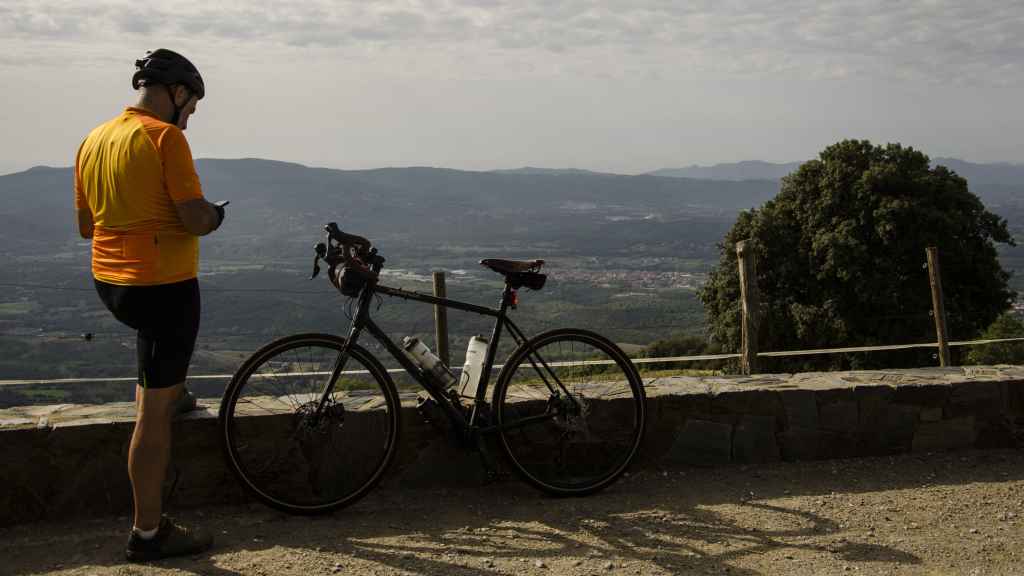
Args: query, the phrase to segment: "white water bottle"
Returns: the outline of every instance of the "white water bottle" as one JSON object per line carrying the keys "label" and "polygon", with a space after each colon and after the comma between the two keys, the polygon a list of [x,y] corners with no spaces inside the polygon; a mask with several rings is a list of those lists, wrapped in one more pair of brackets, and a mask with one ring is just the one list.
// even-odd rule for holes
{"label": "white water bottle", "polygon": [[443,387],[447,388],[455,385],[457,381],[455,377],[447,367],[441,362],[439,358],[430,351],[428,347],[417,338],[408,336],[403,338],[403,348],[413,361],[430,377]]}
{"label": "white water bottle", "polygon": [[482,336],[476,335],[470,339],[467,350],[465,363],[463,367],[459,383],[459,392],[460,396],[473,398],[476,394],[481,378],[489,341]]}

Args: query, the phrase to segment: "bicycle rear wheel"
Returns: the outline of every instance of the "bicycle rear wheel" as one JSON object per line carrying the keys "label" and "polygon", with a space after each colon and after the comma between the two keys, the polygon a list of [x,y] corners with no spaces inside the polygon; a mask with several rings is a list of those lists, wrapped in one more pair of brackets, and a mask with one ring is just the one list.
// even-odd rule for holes
{"label": "bicycle rear wheel", "polygon": [[319,418],[313,416],[346,340],[325,334],[302,334],[279,339],[259,350],[241,366],[223,395],[218,418],[223,448],[229,466],[241,483],[263,503],[293,514],[325,513],[350,504],[366,494],[379,480],[395,454],[400,425],[400,399],[386,370],[363,348],[353,345],[344,371],[336,383]]}
{"label": "bicycle rear wheel", "polygon": [[548,493],[567,496],[589,494],[607,487],[626,471],[639,449],[646,423],[646,402],[642,381],[630,360],[614,343],[595,333],[577,329],[563,329],[543,333],[524,343],[514,351],[499,375],[493,397],[501,445],[508,459],[524,479]]}

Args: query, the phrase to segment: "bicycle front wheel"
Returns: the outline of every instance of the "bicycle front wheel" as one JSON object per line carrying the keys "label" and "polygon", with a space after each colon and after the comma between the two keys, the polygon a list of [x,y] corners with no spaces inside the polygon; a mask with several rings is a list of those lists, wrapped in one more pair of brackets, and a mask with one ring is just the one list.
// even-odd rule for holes
{"label": "bicycle front wheel", "polygon": [[394,456],[400,427],[400,400],[387,371],[364,348],[352,346],[344,369],[318,416],[316,411],[346,340],[333,335],[301,334],[274,341],[255,353],[239,369],[224,394],[218,416],[222,442],[229,467],[245,487],[260,500],[273,507],[294,514],[325,513],[350,504],[363,496],[377,483]]}
{"label": "bicycle front wheel", "polygon": [[588,494],[605,488],[624,473],[639,449],[646,423],[646,401],[642,381],[630,360],[614,343],[595,333],[577,329],[563,329],[543,333],[525,342],[514,351],[499,375],[493,398],[500,443],[510,462],[525,480],[548,493],[567,496]]}

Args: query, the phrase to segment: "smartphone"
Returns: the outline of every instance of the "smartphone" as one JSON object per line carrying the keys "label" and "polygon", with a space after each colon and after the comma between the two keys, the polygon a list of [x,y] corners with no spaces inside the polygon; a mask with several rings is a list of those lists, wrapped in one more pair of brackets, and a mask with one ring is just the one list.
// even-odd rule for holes
{"label": "smartphone", "polygon": [[227,200],[222,200],[220,201],[213,202],[216,206],[223,207],[229,204],[231,202]]}

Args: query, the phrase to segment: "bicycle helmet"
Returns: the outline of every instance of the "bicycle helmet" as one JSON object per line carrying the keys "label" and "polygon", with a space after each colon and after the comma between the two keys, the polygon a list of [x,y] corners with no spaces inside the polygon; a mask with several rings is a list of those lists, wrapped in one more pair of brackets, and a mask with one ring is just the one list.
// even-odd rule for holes
{"label": "bicycle helmet", "polygon": [[176,105],[170,86],[176,84],[183,85],[200,100],[205,96],[205,88],[203,80],[196,67],[187,59],[183,56],[170,50],[161,48],[153,51],[149,51],[145,57],[135,62],[137,70],[132,78],[132,85],[135,90],[144,85],[160,84],[165,86],[175,110],[170,120],[171,124],[177,125],[181,113],[185,106]]}
{"label": "bicycle helmet", "polygon": [[161,48],[153,51],[148,51],[145,57],[134,62],[137,69],[131,80],[134,90],[150,82],[166,85],[183,84],[200,100],[205,96],[205,88],[203,80],[197,68],[185,57],[170,50]]}

